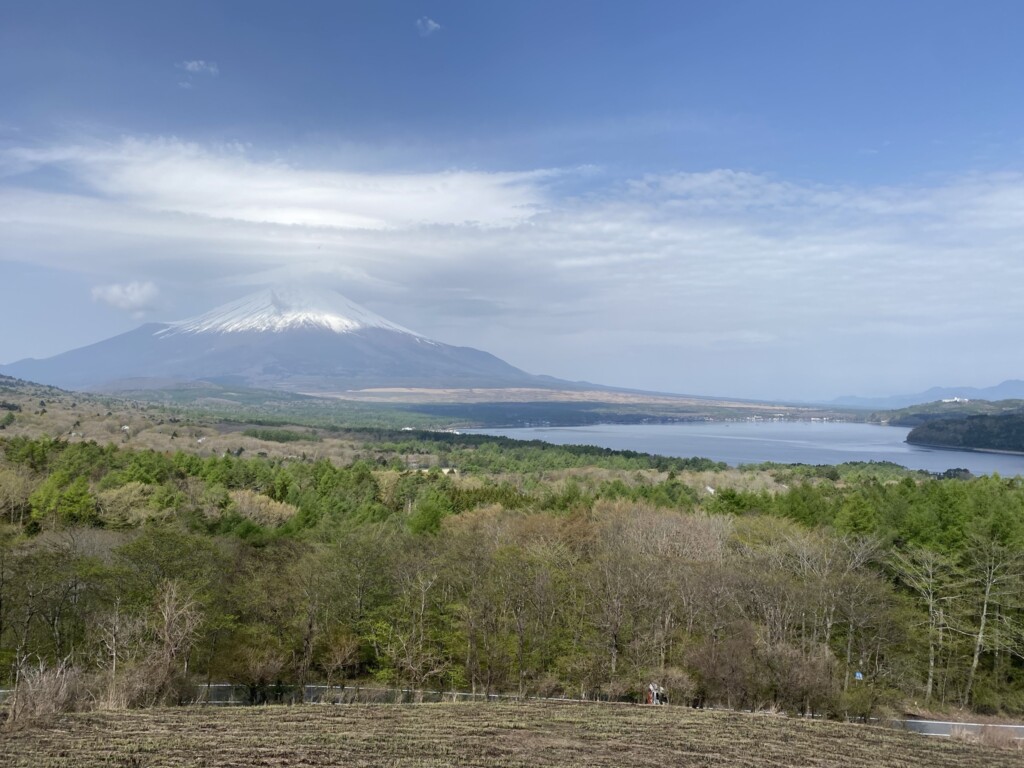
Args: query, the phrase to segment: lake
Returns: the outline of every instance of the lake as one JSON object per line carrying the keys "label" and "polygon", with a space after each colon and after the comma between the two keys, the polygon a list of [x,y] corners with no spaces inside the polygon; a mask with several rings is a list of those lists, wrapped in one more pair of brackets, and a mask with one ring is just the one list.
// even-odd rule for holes
{"label": "lake", "polygon": [[704,457],[733,466],[766,462],[816,464],[836,464],[853,461],[889,461],[914,469],[941,472],[951,468],[965,468],[978,475],[996,473],[1006,476],[1024,475],[1024,456],[923,448],[906,444],[909,428],[844,422],[744,422],[613,425],[464,430],[468,433],[496,435],[525,440],[541,440],[556,444],[582,444],[678,457]]}

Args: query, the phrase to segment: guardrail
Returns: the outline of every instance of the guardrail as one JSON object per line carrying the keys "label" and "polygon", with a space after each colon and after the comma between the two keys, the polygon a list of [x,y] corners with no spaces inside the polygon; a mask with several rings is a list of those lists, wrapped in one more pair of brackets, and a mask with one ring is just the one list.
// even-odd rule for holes
{"label": "guardrail", "polygon": [[890,721],[895,725],[909,731],[929,736],[951,737],[955,731],[961,733],[980,736],[986,733],[1006,734],[1017,740],[1024,740],[1024,725],[997,723],[971,723],[951,721],[942,721],[909,719],[903,720]]}

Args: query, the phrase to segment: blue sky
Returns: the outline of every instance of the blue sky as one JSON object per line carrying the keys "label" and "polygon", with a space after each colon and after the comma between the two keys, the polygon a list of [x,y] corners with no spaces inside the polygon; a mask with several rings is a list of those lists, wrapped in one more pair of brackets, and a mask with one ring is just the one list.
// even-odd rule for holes
{"label": "blue sky", "polygon": [[1018,376],[1024,258],[1024,60],[1019,40],[1024,8],[1020,3],[606,2],[88,3],[7,0],[0,10],[0,362],[52,354],[155,320],[178,319],[277,280],[316,280],[427,336],[486,349],[529,371],[640,388],[707,394],[789,399],[912,391],[934,385],[985,385]]}

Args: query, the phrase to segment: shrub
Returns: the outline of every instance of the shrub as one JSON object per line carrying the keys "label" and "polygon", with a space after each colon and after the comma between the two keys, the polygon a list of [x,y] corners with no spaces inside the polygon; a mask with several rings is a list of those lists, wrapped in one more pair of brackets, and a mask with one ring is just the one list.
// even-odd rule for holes
{"label": "shrub", "polygon": [[16,683],[7,710],[7,727],[19,727],[29,725],[57,714],[72,711],[78,707],[83,694],[79,671],[65,659],[54,666],[49,666],[42,658],[33,663],[26,658],[19,661],[16,672]]}
{"label": "shrub", "polygon": [[275,527],[281,525],[294,517],[298,510],[292,505],[274,500],[267,496],[247,490],[230,491],[231,509],[241,517],[264,527]]}

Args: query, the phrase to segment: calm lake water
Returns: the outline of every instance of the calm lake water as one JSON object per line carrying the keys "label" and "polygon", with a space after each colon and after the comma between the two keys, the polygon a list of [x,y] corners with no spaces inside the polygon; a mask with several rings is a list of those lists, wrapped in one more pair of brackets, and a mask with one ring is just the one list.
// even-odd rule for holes
{"label": "calm lake water", "polygon": [[905,443],[909,428],[838,422],[714,422],[708,423],[653,425],[601,425],[581,427],[490,429],[464,431],[527,440],[540,440],[557,444],[581,444],[679,457],[701,456],[735,466],[769,461],[781,463],[836,464],[852,461],[890,461],[909,468],[940,472],[953,468],[965,468],[978,475],[997,472],[1004,476],[1024,475],[1024,456],[1018,456],[920,448]]}

